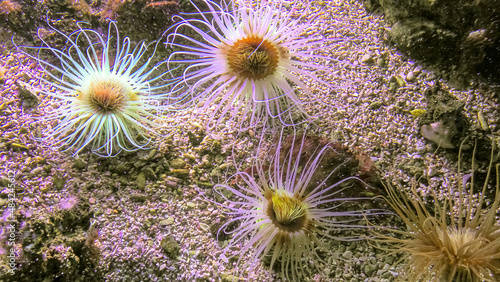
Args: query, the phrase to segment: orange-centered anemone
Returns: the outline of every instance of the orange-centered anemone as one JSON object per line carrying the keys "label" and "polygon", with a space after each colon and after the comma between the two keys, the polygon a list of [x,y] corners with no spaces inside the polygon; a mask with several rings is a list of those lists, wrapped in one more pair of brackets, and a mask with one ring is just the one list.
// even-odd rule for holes
{"label": "orange-centered anemone", "polygon": [[[236,127],[243,130],[269,121],[274,124],[278,122],[285,125],[296,125],[304,121],[303,117],[308,117],[302,106],[319,100],[318,96],[312,93],[302,79],[326,84],[313,73],[323,67],[312,62],[322,58],[313,51],[325,40],[321,38],[304,37],[304,32],[314,24],[314,14],[305,7],[285,7],[282,1],[239,1],[236,6],[233,1],[218,3],[208,0],[204,0],[208,11],[202,11],[203,7],[197,7],[200,17],[186,18],[181,17],[168,36],[167,43],[179,50],[171,54],[167,61],[171,65],[188,66],[173,89],[182,90],[177,102],[182,105],[192,105],[184,102],[192,102],[201,107],[200,112],[204,114],[209,107],[214,113],[209,115],[207,126],[208,132],[220,125]],[[186,28],[192,30],[193,37],[185,35]],[[297,9],[303,9],[298,14]]]}
{"label": "orange-centered anemone", "polygon": [[234,74],[242,79],[248,79],[259,80],[275,74],[280,58],[280,54],[273,43],[260,37],[252,36],[238,40],[232,45],[228,47],[226,56],[228,67]]}
{"label": "orange-centered anemone", "polygon": [[[63,37],[66,41],[67,48],[61,50],[48,44],[41,36],[42,47],[18,46],[19,50],[37,61],[51,79],[41,76],[42,86],[35,90],[53,99],[59,105],[43,116],[46,124],[58,121],[57,125],[50,128],[46,142],[52,145],[62,145],[67,150],[75,148],[74,155],[86,148],[101,156],[114,156],[123,150],[130,151],[144,148],[150,143],[149,134],[153,128],[160,125],[155,122],[169,105],[170,93],[167,88],[171,82],[162,78],[170,71],[158,72],[158,76],[152,76],[153,72],[159,69],[159,65],[149,66],[156,51],[157,43],[140,42],[134,47],[127,36],[121,41],[115,22],[110,22],[107,36],[103,36],[97,31],[82,27],[67,36],[54,28],[54,33]],[[47,57],[54,57],[60,60],[60,65],[43,60]],[[148,48],[152,51],[144,58]]]}
{"label": "orange-centered anemone", "polygon": [[121,82],[119,79],[113,78],[108,78],[106,79],[101,79],[90,82],[88,88],[78,92],[78,98],[82,103],[87,105],[94,110],[103,114],[110,113],[116,113],[122,111],[129,101],[138,101],[139,97],[134,92],[132,87],[126,83]]}

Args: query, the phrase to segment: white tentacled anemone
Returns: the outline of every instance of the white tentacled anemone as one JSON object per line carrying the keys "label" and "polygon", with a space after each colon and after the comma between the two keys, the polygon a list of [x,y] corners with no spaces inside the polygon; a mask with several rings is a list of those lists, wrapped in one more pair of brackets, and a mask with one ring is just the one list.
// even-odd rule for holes
{"label": "white tentacled anemone", "polygon": [[[364,183],[356,177],[351,176],[332,184],[329,180],[348,160],[328,173],[318,183],[315,175],[328,151],[334,149],[328,144],[323,147],[319,146],[311,157],[304,158],[309,152],[305,152],[306,134],[301,137],[295,133],[291,147],[284,146],[283,130],[274,155],[256,160],[250,171],[240,171],[227,180],[227,185],[221,184],[214,186],[214,190],[222,200],[214,202],[222,208],[232,218],[219,229],[218,236],[223,232],[232,236],[226,248],[226,253],[234,254],[232,250],[237,249],[237,268],[241,261],[246,259],[247,255],[251,257],[248,266],[248,273],[252,273],[254,269],[258,267],[260,259],[269,259],[270,269],[279,269],[279,275],[288,280],[302,280],[309,267],[308,260],[313,260],[316,268],[323,262],[317,252],[317,248],[327,251],[320,238],[346,241],[361,239],[353,236],[341,237],[332,234],[341,230],[367,227],[363,224],[358,226],[357,222],[367,216],[387,213],[381,210],[353,210],[347,207],[340,208],[347,202],[359,200],[362,198],[350,198],[340,195],[352,186],[351,181]],[[261,145],[258,150],[257,157],[263,149]]]}
{"label": "white tentacled anemone", "polygon": [[[183,74],[181,82],[175,88],[189,88],[181,98],[201,102],[203,111],[213,105],[218,115],[211,115],[207,127],[209,130],[221,123],[228,114],[230,119],[241,121],[245,119],[247,123],[239,122],[241,129],[253,127],[265,117],[278,118],[284,125],[297,124],[292,118],[293,108],[305,115],[302,106],[313,101],[313,94],[298,77],[305,76],[318,82],[324,83],[313,74],[312,70],[322,69],[320,66],[302,61],[296,59],[318,58],[310,47],[321,43],[319,39],[302,37],[305,30],[312,25],[313,19],[306,20],[301,16],[294,17],[292,12],[296,7],[287,10],[280,1],[271,1],[267,4],[262,1],[252,4],[240,3],[238,7],[233,4],[221,6],[209,0],[204,0],[210,11],[202,12],[197,6],[199,18],[184,18],[179,16],[181,21],[174,27],[175,31],[168,36],[167,44],[181,50],[172,53],[168,61],[170,65],[184,64],[188,65]],[[298,85],[309,101],[297,96],[292,84]],[[197,35],[191,37],[183,33],[185,26]],[[238,113],[242,113],[243,117],[237,117]]]}
{"label": "white tentacled anemone", "polygon": [[[67,150],[75,148],[74,156],[88,146],[95,153],[102,156],[114,156],[122,150],[131,151],[143,148],[151,141],[146,134],[157,124],[154,119],[160,117],[165,106],[163,101],[168,100],[169,92],[165,89],[172,83],[161,79],[167,72],[151,77],[153,72],[158,69],[159,65],[149,68],[150,63],[156,51],[158,43],[153,42],[148,44],[141,42],[134,47],[129,38],[125,37],[121,43],[116,24],[112,21],[109,26],[107,38],[103,38],[97,31],[85,28],[78,24],[79,29],[68,35],[54,28],[54,32],[64,37],[67,47],[61,50],[48,44],[38,31],[43,46],[17,46],[20,51],[35,59],[49,78],[43,76],[37,77],[43,82],[35,90],[48,96],[59,102],[59,106],[42,118],[46,121],[58,120],[60,122],[48,131],[50,138],[45,140],[52,145],[65,145]],[[151,57],[143,58],[150,45],[154,48]],[[60,62],[52,63],[53,59]]]}

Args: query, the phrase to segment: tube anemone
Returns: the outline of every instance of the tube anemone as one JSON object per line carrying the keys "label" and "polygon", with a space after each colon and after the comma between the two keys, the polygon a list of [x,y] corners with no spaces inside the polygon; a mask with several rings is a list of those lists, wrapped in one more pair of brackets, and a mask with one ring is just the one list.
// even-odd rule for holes
{"label": "tube anemone", "polygon": [[[353,210],[345,204],[362,198],[339,197],[344,190],[352,188],[355,182],[364,183],[356,177],[347,177],[333,184],[327,184],[330,177],[335,174],[340,167],[350,160],[335,168],[319,181],[312,182],[315,173],[320,167],[324,158],[332,148],[330,144],[318,146],[309,158],[304,159],[305,149],[304,150],[305,134],[300,138],[295,138],[288,150],[283,149],[285,138],[282,131],[274,153],[265,157],[266,161],[256,160],[250,171],[240,171],[228,179],[226,184],[214,185],[214,190],[223,201],[216,203],[233,218],[220,227],[219,233],[224,232],[232,236],[225,251],[230,253],[232,249],[239,249],[237,266],[245,255],[250,255],[249,272],[259,266],[259,260],[267,258],[271,269],[279,269],[279,274],[282,278],[290,280],[302,280],[309,267],[308,260],[313,260],[316,268],[323,262],[317,250],[327,250],[320,239],[347,240],[356,240],[360,237],[340,237],[333,234],[342,230],[367,227],[363,224],[358,226],[357,221],[363,221],[364,217],[386,212],[379,210]],[[259,156],[263,149],[262,140],[256,156]],[[236,223],[240,225],[230,231]]]}
{"label": "tube anemone", "polygon": [[[54,98],[60,105],[42,118],[45,122],[60,121],[55,127],[49,129],[47,141],[50,145],[64,145],[76,155],[88,146],[93,153],[103,156],[114,156],[122,150],[129,151],[145,148],[150,141],[146,133],[158,125],[154,120],[160,117],[165,108],[164,101],[169,100],[169,93],[165,88],[172,83],[161,78],[169,72],[164,72],[157,76],[151,77],[153,72],[160,66],[149,67],[157,48],[158,43],[153,42],[148,44],[141,42],[134,47],[129,38],[125,37],[121,43],[116,23],[110,22],[107,38],[103,38],[96,30],[83,28],[78,23],[79,29],[68,35],[54,28],[53,32],[65,37],[67,47],[61,50],[49,44],[38,31],[43,46],[17,46],[18,50],[37,61],[47,76],[37,77],[42,83],[33,90]],[[143,58],[150,46],[154,48],[150,58]],[[58,63],[52,63],[54,56]]]}
{"label": "tube anemone", "polygon": [[[296,58],[315,59],[321,57],[312,53],[315,49],[310,46],[317,46],[323,40],[302,37],[305,31],[313,25],[313,19],[305,20],[302,15],[294,17],[291,11],[296,10],[294,5],[289,11],[283,7],[282,1],[259,1],[253,4],[240,3],[237,8],[231,1],[231,5],[221,6],[211,1],[204,0],[210,11],[203,12],[197,6],[199,18],[184,18],[179,15],[180,21],[168,37],[167,44],[182,49],[171,54],[168,60],[169,65],[187,64],[180,83],[174,86],[179,89],[187,87],[185,94],[180,96],[180,104],[185,99],[196,100],[204,111],[213,105],[217,114],[210,117],[206,128],[210,129],[221,123],[225,117],[239,121],[240,129],[253,127],[265,117],[272,117],[273,123],[276,118],[284,125],[298,124],[292,119],[294,111],[305,115],[302,105],[315,101],[311,92],[298,77],[306,77],[323,84],[312,72],[322,68],[317,65],[301,61]],[[297,96],[292,84],[297,85],[308,98],[304,99]],[[192,37],[182,33],[185,29],[191,29]]]}
{"label": "tube anemone", "polygon": [[[427,208],[424,201],[417,193],[414,184],[410,195],[405,194],[401,195],[391,186],[387,184],[388,202],[403,221],[408,229],[404,230],[388,227],[375,232],[375,241],[391,245],[386,250],[403,255],[399,262],[406,261],[406,266],[401,280],[408,281],[500,281],[500,226],[498,222],[497,211],[500,205],[499,176],[498,165],[496,165],[497,182],[494,201],[488,205],[484,195],[487,191],[490,174],[493,167],[493,149],[486,178],[478,198],[473,195],[474,181],[474,172],[470,178],[460,175],[460,156],[459,160],[459,173],[457,177],[458,184],[455,191],[449,184],[448,194],[441,202],[433,192],[434,212]],[[475,168],[474,159],[474,153],[471,167]],[[389,232],[395,234],[400,236],[389,235]]]}

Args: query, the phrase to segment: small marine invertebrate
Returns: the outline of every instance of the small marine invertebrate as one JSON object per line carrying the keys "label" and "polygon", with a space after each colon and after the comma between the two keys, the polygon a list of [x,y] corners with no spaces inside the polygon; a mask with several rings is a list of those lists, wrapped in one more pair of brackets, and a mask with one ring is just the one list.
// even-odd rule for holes
{"label": "small marine invertebrate", "polygon": [[121,0],[108,0],[105,5],[103,9],[100,13],[101,17],[101,19],[105,20],[108,19],[115,21],[117,20],[118,11],[122,6],[125,2]]}
{"label": "small marine invertebrate", "polygon": [[8,14],[11,12],[20,11],[21,7],[22,6],[17,3],[9,0],[5,0],[1,2],[0,3],[0,15],[3,14]]}
{"label": "small marine invertebrate", "polygon": [[[58,125],[48,131],[53,140],[46,140],[51,144],[59,144],[66,145],[68,149],[76,148],[75,155],[88,146],[94,153],[105,156],[113,156],[122,150],[130,151],[145,147],[150,140],[145,133],[157,125],[153,120],[161,116],[164,106],[161,102],[168,99],[169,92],[165,89],[171,82],[162,80],[166,72],[161,73],[157,76],[151,77],[154,71],[158,69],[158,65],[148,69],[158,43],[153,42],[149,44],[142,42],[134,47],[127,36],[121,42],[115,23],[110,22],[107,38],[103,38],[96,30],[83,28],[78,23],[79,29],[69,35],[64,34],[56,29],[53,30],[64,37],[67,47],[60,50],[46,42],[39,32],[39,36],[43,43],[41,47],[19,46],[17,48],[36,60],[52,81],[43,76],[37,77],[45,84],[35,90],[55,99],[61,104],[43,118],[48,121],[60,120]],[[151,57],[143,58],[150,46],[154,48]],[[48,58],[55,56],[60,64],[53,64]],[[37,55],[32,55],[29,51],[35,51]],[[116,44],[112,42],[116,35]]]}
{"label": "small marine invertebrate", "polygon": [[[470,184],[467,183],[468,177],[457,177],[458,183],[455,191],[449,184],[448,195],[441,201],[433,194],[435,204],[434,211],[426,207],[423,199],[418,195],[413,185],[411,195],[399,195],[391,185],[387,187],[389,203],[407,226],[408,230],[402,230],[390,227],[382,229],[400,236],[389,235],[376,230],[377,237],[375,241],[391,244],[390,251],[404,255],[400,261],[407,260],[403,280],[410,281],[500,281],[500,225],[498,224],[497,211],[500,205],[500,197],[498,173],[498,164],[496,168],[497,178],[496,193],[493,201],[488,207],[485,197],[488,185],[488,181],[493,165],[491,160],[486,178],[478,198],[474,197],[473,191],[474,185],[474,173],[470,178]],[[474,168],[474,153],[472,165]]]}
{"label": "small marine invertebrate", "polygon": [[[321,82],[312,72],[322,68],[317,65],[297,60],[297,58],[317,58],[309,48],[322,41],[314,38],[302,38],[304,31],[312,25],[313,19],[304,20],[302,16],[292,17],[292,13],[284,8],[281,1],[260,2],[249,4],[242,2],[236,7],[218,5],[212,1],[204,0],[210,10],[204,13],[197,7],[200,18],[185,19],[179,16],[181,21],[175,26],[175,31],[168,35],[167,45],[183,49],[172,53],[168,60],[169,64],[184,64],[188,65],[183,74],[183,80],[175,86],[179,88],[188,87],[185,95],[181,95],[180,100],[194,97],[202,101],[204,110],[213,104],[220,115],[210,116],[208,128],[216,127],[227,114],[233,120],[242,111],[244,120],[249,114],[248,127],[253,127],[264,117],[278,118],[283,124],[295,124],[290,115],[294,108],[302,112],[302,104],[311,102],[299,98],[291,84],[299,86],[309,99],[313,99],[313,95],[298,77],[303,76]],[[181,32],[184,27],[191,29],[201,38],[187,36]]]}
{"label": "small marine invertebrate", "polygon": [[[304,146],[305,134],[299,139],[294,138],[287,152],[282,152],[284,139],[283,132],[278,140],[275,153],[265,158],[270,157],[270,163],[258,159],[250,172],[240,171],[227,180],[227,183],[235,183],[236,187],[220,184],[215,186],[214,190],[222,199],[223,203],[216,203],[233,217],[218,230],[232,236],[225,252],[229,252],[234,246],[239,248],[239,262],[247,253],[251,257],[249,272],[259,265],[259,259],[268,258],[271,269],[279,268],[281,277],[298,281],[308,267],[307,258],[316,261],[315,266],[319,266],[322,260],[317,252],[317,248],[325,248],[320,238],[339,240],[348,240],[357,238],[337,236],[333,233],[343,229],[362,228],[367,226],[355,224],[359,220],[363,220],[363,217],[385,212],[376,210],[355,210],[351,207],[346,207],[348,202],[359,200],[360,198],[339,197],[343,190],[351,188],[353,181],[361,181],[356,177],[347,177],[333,184],[327,184],[329,178],[337,172],[338,167],[333,169],[321,180],[315,183],[310,183],[324,156],[333,148],[328,144],[316,147],[316,153],[304,160],[302,156]],[[263,149],[262,144],[258,149],[257,156]],[[237,222],[241,224],[236,228],[230,230]]]}
{"label": "small marine invertebrate", "polygon": [[79,198],[73,195],[69,195],[69,196],[62,198],[59,203],[58,206],[61,210],[69,210],[76,206],[79,202]]}

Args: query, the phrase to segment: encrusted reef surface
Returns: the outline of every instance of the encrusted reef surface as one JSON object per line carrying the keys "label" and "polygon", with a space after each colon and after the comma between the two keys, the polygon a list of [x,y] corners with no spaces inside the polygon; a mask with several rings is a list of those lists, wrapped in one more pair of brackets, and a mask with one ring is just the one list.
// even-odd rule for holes
{"label": "encrusted reef surface", "polygon": [[[18,223],[14,227],[22,232],[17,233],[22,234],[18,241],[23,251],[18,261],[22,262],[14,275],[1,275],[2,281],[101,281],[103,277],[102,272],[97,268],[100,260],[100,251],[94,242],[98,236],[98,230],[90,226],[90,221],[94,214],[89,211],[88,199],[79,199],[74,196],[65,197],[48,213],[33,218],[33,214],[38,213],[25,209],[14,215],[12,222]],[[2,264],[3,274],[8,273],[8,269]]]}
{"label": "encrusted reef surface", "polygon": [[5,0],[0,3],[0,27],[2,40],[9,41],[11,36],[15,34],[19,37],[31,42],[37,41],[37,29],[41,27],[40,32],[49,31],[48,23],[64,33],[68,34],[76,29],[76,22],[83,21],[89,23],[89,28],[107,30],[109,20],[117,21],[120,31],[135,40],[154,40],[160,38],[168,26],[173,23],[172,16],[180,11],[187,12],[193,11],[193,5],[188,0],[164,1],[138,0],[131,1],[125,0],[46,0],[42,1],[28,0],[24,1],[12,0]]}
{"label": "encrusted reef surface", "polygon": [[400,50],[411,58],[429,67],[436,69],[455,86],[466,87],[473,81],[481,81],[496,84],[500,83],[500,20],[500,0],[480,0],[476,1],[460,0],[455,1],[441,0],[363,0],[368,10],[384,14],[391,26],[388,33],[388,39]]}

